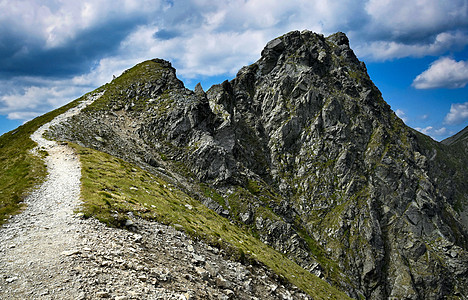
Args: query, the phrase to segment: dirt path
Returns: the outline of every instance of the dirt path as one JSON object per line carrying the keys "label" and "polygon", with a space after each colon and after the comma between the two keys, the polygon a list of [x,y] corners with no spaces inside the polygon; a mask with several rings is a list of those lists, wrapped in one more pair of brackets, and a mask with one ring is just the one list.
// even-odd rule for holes
{"label": "dirt path", "polygon": [[43,134],[51,126],[66,120],[94,101],[99,95],[87,99],[77,106],[39,128],[30,138],[39,144],[35,150],[44,150],[49,153],[45,160],[49,174],[43,185],[26,198],[25,202],[27,206],[24,212],[12,218],[9,223],[0,229],[0,274],[8,285],[0,287],[0,294],[9,291],[0,298],[25,298],[37,294],[44,296],[50,293],[52,288],[60,288],[61,283],[69,280],[61,269],[62,257],[77,246],[77,227],[76,216],[72,213],[79,203],[81,170],[80,163],[77,157],[71,148],[43,138]]}

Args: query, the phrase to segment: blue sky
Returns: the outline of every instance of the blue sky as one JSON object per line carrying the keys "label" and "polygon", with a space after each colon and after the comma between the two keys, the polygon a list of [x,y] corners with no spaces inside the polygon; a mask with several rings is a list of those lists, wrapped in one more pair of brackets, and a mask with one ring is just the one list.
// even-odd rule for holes
{"label": "blue sky", "polygon": [[358,58],[366,63],[371,78],[383,93],[383,97],[408,125],[438,140],[449,136],[468,126],[468,0],[329,0],[301,1],[233,0],[229,1],[185,0],[178,1],[158,0],[147,1],[123,0],[62,1],[58,0],[0,0],[0,134],[13,129],[28,120],[60,106],[109,81],[124,70],[142,61],[156,57],[171,61],[179,76],[190,89],[199,81],[206,90],[213,84],[233,78],[240,68],[257,60],[263,47],[268,41],[289,31],[306,29],[327,35],[340,31],[345,32]]}

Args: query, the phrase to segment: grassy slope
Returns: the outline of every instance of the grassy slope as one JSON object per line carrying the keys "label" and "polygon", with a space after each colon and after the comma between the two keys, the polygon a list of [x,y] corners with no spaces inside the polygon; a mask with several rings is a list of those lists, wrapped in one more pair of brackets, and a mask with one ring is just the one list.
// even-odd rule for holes
{"label": "grassy slope", "polygon": [[22,206],[22,202],[25,197],[31,190],[45,179],[47,172],[44,162],[38,157],[29,152],[37,144],[30,139],[30,135],[38,129],[42,125],[50,121],[58,115],[77,105],[84,98],[79,98],[69,104],[30,121],[16,129],[0,136],[0,225],[4,224],[10,215],[18,213]]}
{"label": "grassy slope", "polygon": [[134,95],[131,97],[126,93],[129,88],[134,90],[140,87],[144,87],[145,84],[154,82],[162,77],[162,75],[166,69],[159,61],[149,60],[138,64],[127,70],[121,75],[99,89],[105,89],[105,93],[98,99],[84,109],[84,111],[91,111],[108,110],[112,107],[116,108],[117,107],[122,108],[124,104],[133,103],[132,110],[138,110],[147,109],[147,104],[146,99],[140,97],[139,101]]}
{"label": "grassy slope", "polygon": [[195,237],[201,238],[215,246],[222,247],[239,260],[254,259],[264,264],[315,298],[320,299],[349,299],[346,295],[319,278],[311,274],[270,247],[264,244],[247,232],[234,225],[224,218],[210,210],[200,203],[159,178],[128,163],[107,154],[76,145],[72,145],[79,153],[82,164],[82,197],[84,201],[82,212],[89,217],[93,216],[110,225],[122,225],[125,221],[128,212],[149,219],[172,225]]}

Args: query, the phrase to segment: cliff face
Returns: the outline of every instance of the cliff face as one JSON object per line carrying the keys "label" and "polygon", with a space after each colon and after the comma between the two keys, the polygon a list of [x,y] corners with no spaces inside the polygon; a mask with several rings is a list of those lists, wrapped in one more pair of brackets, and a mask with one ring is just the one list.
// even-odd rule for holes
{"label": "cliff face", "polygon": [[344,34],[339,33],[326,37],[307,31],[294,31],[268,42],[257,63],[242,68],[234,79],[212,87],[205,93],[199,85],[194,92],[186,89],[169,63],[158,59],[139,64],[100,89],[104,94],[100,99],[66,124],[56,127],[50,134],[56,138],[72,141],[107,152],[139,165],[174,183],[212,209],[241,226],[248,228],[263,241],[292,258],[307,270],[325,279],[355,297],[363,296],[369,299],[395,298],[426,299],[468,295],[468,229],[467,206],[468,200],[466,148],[437,143],[405,126],[385,102],[367,74],[365,65],[356,58]]}

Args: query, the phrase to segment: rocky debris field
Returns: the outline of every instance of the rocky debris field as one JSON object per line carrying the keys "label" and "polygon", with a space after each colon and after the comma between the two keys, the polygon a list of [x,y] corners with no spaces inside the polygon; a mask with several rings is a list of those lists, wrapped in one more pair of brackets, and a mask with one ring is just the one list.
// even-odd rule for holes
{"label": "rocky debris field", "polygon": [[[282,281],[263,266],[246,265],[226,259],[224,251],[211,247],[200,241],[194,241],[183,233],[169,226],[133,218],[130,230],[110,228],[93,219],[83,219],[72,216],[73,227],[72,234],[76,242],[50,259],[38,258],[29,262],[24,261],[19,268],[13,268],[21,258],[21,253],[14,260],[10,258],[8,265],[2,261],[2,282],[0,293],[1,299],[94,299],[99,298],[122,299],[310,299],[296,288]],[[10,243],[6,247],[2,244],[2,254],[7,254],[17,247]],[[46,255],[48,250],[54,250],[55,245],[51,243],[47,249],[42,249]]]}
{"label": "rocky debris field", "polygon": [[[262,266],[245,265],[225,258],[225,253],[200,241],[194,241],[183,233],[169,226],[133,218],[130,230],[110,228],[94,219],[82,219],[71,215],[68,225],[72,228],[68,233],[74,237],[75,243],[67,248],[62,248],[60,253],[56,253],[57,246],[54,242],[41,249],[44,255],[28,261],[21,257],[22,253],[14,253],[18,256],[1,262],[2,273],[0,295],[1,299],[94,299],[99,298],[122,299],[309,299],[309,297],[280,279]],[[2,244],[1,250],[3,257],[9,256],[16,247],[13,243]],[[50,256],[49,251],[56,254]]]}

